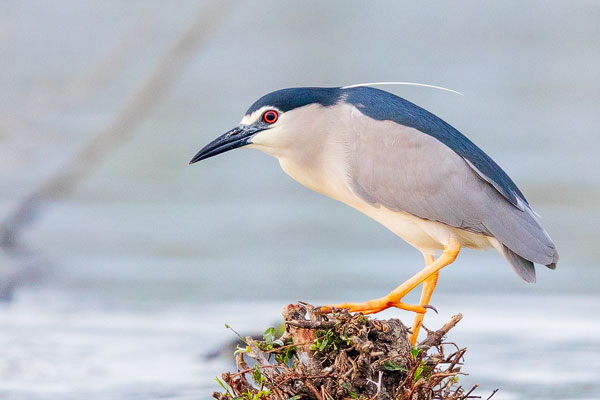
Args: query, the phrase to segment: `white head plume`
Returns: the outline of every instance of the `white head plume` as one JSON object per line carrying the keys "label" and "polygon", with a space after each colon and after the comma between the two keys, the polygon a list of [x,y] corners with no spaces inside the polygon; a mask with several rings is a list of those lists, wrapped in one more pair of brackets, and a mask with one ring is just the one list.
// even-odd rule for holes
{"label": "white head plume", "polygon": [[370,83],[363,83],[350,85],[342,87],[342,89],[346,89],[365,86],[369,86],[392,85],[406,85],[424,87],[432,88],[441,90],[446,91],[460,95],[464,95],[457,91],[450,89],[438,86],[426,84],[409,82],[372,82]]}

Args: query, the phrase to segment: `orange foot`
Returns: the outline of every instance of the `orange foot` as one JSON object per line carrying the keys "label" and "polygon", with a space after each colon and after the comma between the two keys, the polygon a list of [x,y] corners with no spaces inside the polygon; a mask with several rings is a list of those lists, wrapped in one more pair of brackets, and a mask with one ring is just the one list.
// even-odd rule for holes
{"label": "orange foot", "polygon": [[[365,314],[369,314],[376,313],[391,307],[394,307],[417,313],[415,319],[410,337],[410,341],[415,345],[424,314],[428,308],[437,312],[437,310],[427,304],[430,299],[437,282],[439,270],[444,267],[454,262],[460,250],[460,245],[454,238],[449,238],[448,243],[444,248],[444,252],[435,261],[431,255],[425,255],[426,267],[399,286],[387,295],[381,298],[362,303],[343,303],[320,308],[322,311],[327,312],[334,308],[338,308],[347,309],[351,312],[361,312]],[[406,304],[401,301],[404,296],[416,287],[425,281],[419,305]]]}
{"label": "orange foot", "polygon": [[436,309],[428,305],[417,305],[407,304],[400,301],[402,299],[395,299],[389,295],[384,297],[377,299],[361,303],[344,303],[333,305],[329,305],[321,308],[322,311],[326,312],[336,308],[339,309],[346,309],[350,312],[361,312],[364,314],[374,314],[389,308],[393,307],[409,311],[415,312],[419,314],[424,314],[429,309]]}

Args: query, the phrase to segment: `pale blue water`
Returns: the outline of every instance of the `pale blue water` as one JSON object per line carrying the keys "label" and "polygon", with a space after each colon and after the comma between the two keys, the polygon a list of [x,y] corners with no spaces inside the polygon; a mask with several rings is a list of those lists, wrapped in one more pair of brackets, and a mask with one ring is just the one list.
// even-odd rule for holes
{"label": "pale blue water", "polygon": [[[424,89],[393,87],[393,91],[437,113],[470,137],[500,163],[524,191],[558,245],[562,259],[556,272],[538,268],[538,283],[531,286],[519,280],[499,254],[465,251],[454,265],[443,271],[433,302],[441,314],[427,314],[425,326],[438,327],[457,311],[465,315],[451,339],[468,349],[464,385],[480,383],[483,398],[495,388],[501,389],[494,399],[600,399],[599,291],[600,177],[597,149],[600,145],[600,83],[599,66],[600,7],[594,2],[411,3],[397,2],[234,2],[161,101],[116,150],[111,151],[75,191],[45,203],[19,239],[26,253],[0,256],[1,283],[19,277],[12,301],[0,304],[0,398],[15,399],[203,399],[219,388],[213,378],[232,366],[226,357],[208,360],[204,356],[234,338],[223,326],[226,322],[242,333],[253,333],[277,322],[283,305],[299,300],[318,302],[364,300],[384,294],[423,265],[420,254],[382,227],[357,212],[310,191],[289,179],[271,157],[242,149],[188,168],[187,161],[204,144],[236,124],[249,104],[269,90],[296,85],[335,85],[384,80],[407,80],[446,86],[463,92],[465,97]],[[0,217],[72,157],[96,133],[106,127],[206,3],[177,2],[177,8],[162,2],[14,2],[6,2],[0,15],[2,59],[0,79]],[[399,316],[410,322],[411,314],[388,310],[383,316]]]}

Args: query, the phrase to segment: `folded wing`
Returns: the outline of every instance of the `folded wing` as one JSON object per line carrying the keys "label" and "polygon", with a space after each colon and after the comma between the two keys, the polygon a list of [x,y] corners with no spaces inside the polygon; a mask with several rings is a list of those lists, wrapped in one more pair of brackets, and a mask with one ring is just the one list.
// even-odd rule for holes
{"label": "folded wing", "polygon": [[[477,167],[471,160],[467,160],[452,148],[435,137],[412,127],[388,120],[376,121],[355,110],[354,116],[350,174],[354,191],[366,201],[396,211],[403,211],[418,217],[484,235],[495,237],[502,245],[502,253],[518,274],[527,281],[535,281],[533,262],[554,268],[559,257],[554,244],[514,183],[510,182],[516,190],[509,191],[482,171],[499,169],[498,164],[484,165],[489,156],[479,157]],[[451,139],[458,140],[465,137],[455,130],[461,136]],[[503,176],[510,180],[502,170]],[[511,187],[504,182],[504,187]],[[469,141],[469,145],[476,146]]]}

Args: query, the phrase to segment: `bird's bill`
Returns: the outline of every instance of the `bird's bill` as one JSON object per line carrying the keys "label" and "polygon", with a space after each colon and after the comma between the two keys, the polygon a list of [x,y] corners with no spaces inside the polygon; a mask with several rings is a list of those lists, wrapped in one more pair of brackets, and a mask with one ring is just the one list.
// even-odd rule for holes
{"label": "bird's bill", "polygon": [[209,158],[222,153],[250,144],[250,138],[260,130],[254,127],[245,125],[239,125],[216,139],[207,145],[194,156],[189,163],[190,165],[204,159]]}

